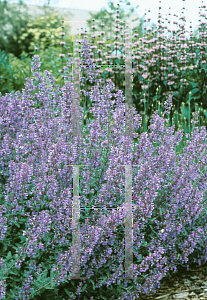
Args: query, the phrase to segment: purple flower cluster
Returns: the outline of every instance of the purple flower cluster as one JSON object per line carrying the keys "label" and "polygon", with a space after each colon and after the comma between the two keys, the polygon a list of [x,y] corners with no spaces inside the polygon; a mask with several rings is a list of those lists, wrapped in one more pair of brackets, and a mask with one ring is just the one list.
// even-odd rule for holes
{"label": "purple flower cluster", "polygon": [[[124,184],[124,165],[136,165],[133,170],[133,247],[136,260],[133,266],[134,282],[137,291],[131,294],[134,296],[154,290],[170,268],[176,270],[178,259],[183,263],[187,263],[189,254],[193,252],[198,243],[205,244],[207,225],[202,228],[195,224],[204,208],[204,192],[207,188],[207,144],[205,126],[198,134],[198,127],[194,130],[182,154],[176,156],[175,149],[182,139],[183,129],[174,134],[174,127],[164,127],[165,120],[156,111],[151,122],[151,133],[143,133],[135,144],[133,139],[139,136],[135,132],[131,139],[124,139],[124,115],[125,111],[124,98],[121,90],[113,94],[114,84],[110,83],[100,89],[98,80],[96,86],[92,88],[90,95],[93,105],[90,109],[94,117],[88,125],[91,134],[85,134],[85,129],[80,119],[79,123],[83,136],[77,137],[75,148],[72,132],[71,114],[74,91],[72,81],[67,81],[62,89],[54,90],[54,80],[49,73],[42,79],[37,71],[40,65],[39,57],[35,54],[32,72],[37,78],[27,79],[26,88],[22,92],[1,97],[0,120],[0,129],[3,134],[0,146],[2,160],[0,165],[2,174],[9,174],[5,195],[5,204],[0,206],[0,236],[2,242],[6,237],[8,228],[16,221],[11,216],[27,217],[26,228],[22,233],[22,244],[16,252],[18,256],[15,267],[20,268],[26,258],[34,259],[41,252],[50,252],[60,244],[68,247],[68,251],[58,254],[57,264],[53,266],[51,271],[58,276],[52,278],[56,284],[71,279],[72,261],[72,247],[70,247],[72,231],[72,167],[77,161],[81,167],[80,186],[80,197],[81,207],[114,207],[118,209],[92,211],[93,223],[88,219],[80,226],[81,248],[81,268],[83,277],[92,278],[98,269],[110,261],[110,275],[95,287],[108,286],[118,281],[124,283],[124,240],[117,237],[117,229],[124,232],[125,203]],[[35,265],[31,264],[31,268],[35,273],[29,275],[18,295],[27,300],[34,291],[31,281],[39,275]],[[148,254],[144,256],[142,250],[146,245],[145,229],[152,217],[155,221],[154,231],[155,235],[147,245]],[[141,116],[136,113],[135,108],[130,109],[134,131],[141,126]],[[0,282],[0,300],[5,296],[6,282],[3,278]],[[142,273],[146,274],[148,270],[151,274],[145,277],[145,284],[138,279]],[[207,251],[205,247],[201,261],[207,260]],[[42,104],[40,108],[34,108],[34,96],[37,102]],[[81,48],[86,58],[87,42]],[[128,291],[123,294],[123,299],[129,295]],[[76,296],[81,289],[81,284],[77,289]],[[167,103],[170,108],[171,99],[170,97]],[[112,95],[117,100],[111,101]],[[5,260],[1,259],[1,267]],[[188,231],[188,237],[183,233]],[[38,91],[32,96],[34,90]]]}

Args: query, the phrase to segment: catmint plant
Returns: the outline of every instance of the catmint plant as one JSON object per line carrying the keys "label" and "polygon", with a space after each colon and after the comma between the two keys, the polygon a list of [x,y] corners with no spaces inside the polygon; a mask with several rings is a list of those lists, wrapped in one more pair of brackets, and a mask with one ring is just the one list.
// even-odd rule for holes
{"label": "catmint plant", "polygon": [[[43,78],[39,74],[40,60],[38,54],[33,57],[32,78],[27,80],[22,94],[17,93],[1,97],[0,127],[2,136],[0,141],[1,161],[1,174],[7,179],[2,189],[0,212],[0,242],[10,249],[2,251],[0,262],[0,299],[7,298],[7,291],[11,299],[34,299],[46,290],[52,289],[58,293],[58,287],[63,283],[69,286],[66,294],[72,299],[77,299],[93,292],[94,299],[99,299],[102,292],[111,300],[115,296],[113,287],[120,286],[120,299],[126,299],[130,296],[137,297],[142,293],[155,292],[162,278],[172,270],[176,271],[178,264],[185,264],[189,262],[189,258],[198,245],[202,255],[196,260],[200,263],[207,260],[206,236],[206,208],[204,194],[207,188],[206,183],[207,142],[205,126],[201,127],[200,134],[196,126],[187,138],[186,146],[180,154],[176,156],[176,147],[182,141],[183,129],[179,130],[174,134],[175,124],[171,127],[163,124],[168,121],[158,115],[158,109],[151,117],[150,133],[145,132],[140,135],[136,132],[141,126],[142,119],[133,106],[129,110],[132,118],[133,136],[127,139],[124,138],[125,106],[122,90],[112,94],[115,87],[113,81],[106,84],[97,79],[96,73],[87,55],[89,47],[86,38],[82,43],[82,58],[90,65],[85,75],[97,84],[90,91],[92,106],[89,111],[94,115],[86,127],[82,123],[84,111],[81,107],[79,124],[82,134],[74,141],[72,133],[72,101],[74,97],[74,83],[69,79],[62,88],[54,89],[55,80],[47,70]],[[80,167],[80,198],[81,278],[79,283],[72,278],[72,250],[73,166],[78,163]],[[124,225],[125,211],[125,195],[124,191],[125,165],[132,165],[133,193],[133,279],[125,279],[125,251],[124,246],[126,234]],[[172,94],[165,103],[165,114],[169,115],[172,104]],[[19,277],[18,284],[12,284],[13,276]],[[8,237],[16,232],[15,243]],[[198,113],[192,123],[197,124]]]}

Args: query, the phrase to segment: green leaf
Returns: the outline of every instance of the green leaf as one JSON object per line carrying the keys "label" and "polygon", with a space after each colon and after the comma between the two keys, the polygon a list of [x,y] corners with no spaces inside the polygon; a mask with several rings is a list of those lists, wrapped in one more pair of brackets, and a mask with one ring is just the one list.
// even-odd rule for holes
{"label": "green leaf", "polygon": [[130,290],[133,289],[133,286],[130,286],[126,289]]}
{"label": "green leaf", "polygon": [[73,293],[68,291],[65,287],[64,290],[68,296],[74,295],[73,294]]}
{"label": "green leaf", "polygon": [[105,281],[106,277],[107,276],[103,276],[99,277],[100,280]]}
{"label": "green leaf", "polygon": [[207,111],[204,110],[203,112],[207,120]]}
{"label": "green leaf", "polygon": [[75,286],[75,282],[72,280],[71,279],[71,283],[74,287]]}
{"label": "green leaf", "polygon": [[13,258],[12,257],[11,251],[10,250],[7,255],[7,259]]}
{"label": "green leaf", "polygon": [[93,286],[93,290],[95,290],[95,283],[91,278],[90,280]]}
{"label": "green leaf", "polygon": [[18,276],[19,274],[19,270],[16,268],[15,267],[12,271],[10,268],[9,273],[10,274],[12,274]]}
{"label": "green leaf", "polygon": [[141,253],[140,255],[139,253],[139,262],[141,262],[143,258]]}
{"label": "green leaf", "polygon": [[47,285],[49,286],[45,286],[45,289],[49,289],[53,290],[54,288],[55,287],[51,286]]}
{"label": "green leaf", "polygon": [[87,284],[85,284],[82,289],[83,292],[87,287]]}
{"label": "green leaf", "polygon": [[181,106],[181,108],[182,116],[188,118],[189,116],[189,112],[188,108],[184,107],[186,106]]}
{"label": "green leaf", "polygon": [[191,95],[192,95],[198,92],[199,90],[200,89],[196,88],[192,90],[191,91]]}

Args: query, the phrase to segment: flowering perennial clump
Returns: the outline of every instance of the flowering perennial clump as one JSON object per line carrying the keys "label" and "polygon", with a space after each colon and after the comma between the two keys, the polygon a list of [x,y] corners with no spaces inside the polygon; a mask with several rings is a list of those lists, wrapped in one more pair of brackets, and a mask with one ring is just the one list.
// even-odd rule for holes
{"label": "flowering perennial clump", "polygon": [[[100,81],[92,88],[90,95],[93,105],[90,110],[94,117],[87,126],[91,134],[85,134],[86,130],[81,121],[83,115],[82,108],[79,123],[83,134],[74,141],[72,136],[71,107],[74,94],[73,84],[69,79],[61,89],[54,90],[55,79],[47,71],[43,79],[37,71],[40,66],[39,56],[35,55],[33,59],[33,79],[28,79],[22,94],[18,93],[1,97],[0,118],[0,127],[2,138],[0,142],[1,159],[0,172],[7,180],[0,207],[0,237],[2,242],[6,241],[11,231],[18,227],[17,237],[18,243],[12,246],[12,251],[6,256],[0,258],[1,274],[0,299],[7,297],[6,293],[8,273],[22,274],[21,287],[17,285],[12,289],[13,299],[31,299],[47,287],[54,289],[63,282],[72,282],[72,203],[73,199],[72,166],[77,163],[81,166],[80,187],[80,197],[81,207],[115,207],[120,209],[88,211],[82,209],[80,217],[81,255],[81,276],[91,280],[94,292],[104,286],[109,287],[118,281],[122,287],[122,300],[130,295],[137,296],[155,289],[170,269],[176,270],[178,263],[187,263],[189,255],[198,247],[203,255],[199,257],[199,263],[207,260],[206,235],[206,212],[204,194],[207,188],[207,145],[205,126],[200,131],[195,127],[183,152],[176,156],[175,149],[182,139],[183,129],[173,135],[175,126],[167,128],[164,124],[166,120],[158,115],[158,111],[153,115],[150,127],[152,133],[143,133],[135,144],[134,140],[139,135],[135,132],[131,139],[124,139],[124,120],[125,106],[122,92],[113,93],[116,100],[111,102],[114,86],[112,82],[101,88]],[[136,165],[133,169],[133,250],[134,255],[133,270],[134,278],[127,281],[124,277],[124,200],[124,165]],[[84,292],[84,283],[80,279],[79,286],[69,288],[68,295],[75,300],[77,295]],[[136,112],[135,108],[131,108],[132,122],[134,131],[140,127],[142,118]],[[167,115],[171,107],[171,95],[165,104]],[[87,44],[85,40],[82,44],[83,57],[87,52]],[[93,81],[95,76],[92,70],[87,74]],[[25,269],[23,274],[14,271],[21,268]],[[191,122],[197,123],[198,113]],[[34,97],[30,96],[32,91],[36,91]],[[133,291],[125,287],[133,286]]]}

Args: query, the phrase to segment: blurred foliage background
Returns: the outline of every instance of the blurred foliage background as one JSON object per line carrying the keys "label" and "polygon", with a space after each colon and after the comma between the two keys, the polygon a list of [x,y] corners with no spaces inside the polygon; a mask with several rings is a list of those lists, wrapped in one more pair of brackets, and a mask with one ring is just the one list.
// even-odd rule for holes
{"label": "blurred foliage background", "polygon": [[[62,60],[59,56],[62,51],[62,46],[60,45],[62,28],[62,18],[47,5],[44,5],[44,15],[40,16],[34,18],[28,11],[27,6],[20,0],[18,4],[14,6],[9,6],[7,0],[3,2],[0,1],[0,91],[2,95],[18,90],[22,91],[27,77],[31,77],[31,65],[32,57],[35,53],[35,45],[38,45],[38,54],[41,58],[41,73],[44,73],[45,70],[52,71],[55,78],[62,80],[59,70],[62,68]],[[71,29],[69,23],[65,23],[64,26],[66,35],[64,36],[64,40],[67,46],[63,46],[67,54],[68,48],[72,46],[72,39],[69,34]],[[26,7],[26,11],[20,11],[22,7]],[[4,26],[9,23],[9,28]]]}
{"label": "blurred foliage background", "polygon": [[[36,53],[34,49],[36,44],[38,44],[38,54],[41,58],[41,72],[44,76],[44,70],[52,71],[54,77],[59,80],[55,83],[62,86],[64,82],[61,75],[60,70],[65,66],[68,59],[68,52],[72,53],[72,44],[71,27],[68,23],[64,23],[64,30],[65,34],[64,39],[65,44],[63,48],[65,56],[63,59],[58,56],[62,51],[62,46],[60,45],[62,28],[62,19],[66,20],[60,16],[49,7],[50,1],[43,6],[44,15],[36,17],[29,13],[27,5],[21,0],[15,5],[10,6],[8,0],[0,1],[0,88],[1,96],[18,90],[21,92],[24,87],[27,77],[31,77],[31,64],[32,56]],[[98,24],[97,29],[101,30],[101,20],[104,20],[104,27],[105,35],[107,39],[107,43],[113,44],[112,29],[114,25],[114,20],[112,16],[117,11],[112,1],[108,2],[109,10],[101,9],[101,11],[95,14],[90,13],[91,17],[88,22],[91,29],[93,17],[97,20]],[[129,8],[128,14],[120,6],[120,20],[126,21],[129,15],[135,11],[128,0],[124,0]],[[137,28],[140,36],[143,36],[143,19],[135,18],[140,20],[140,24]],[[89,34],[90,38],[91,30]],[[124,2],[121,0],[120,3]]]}

